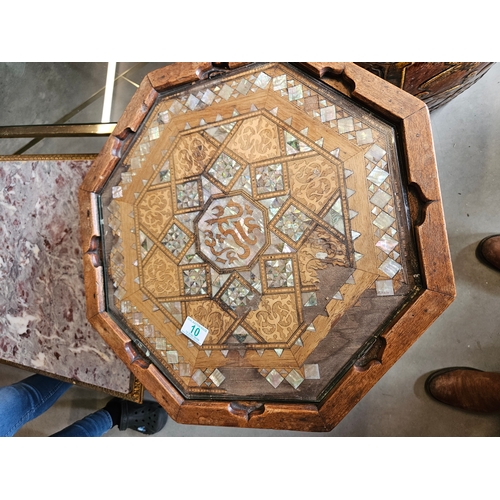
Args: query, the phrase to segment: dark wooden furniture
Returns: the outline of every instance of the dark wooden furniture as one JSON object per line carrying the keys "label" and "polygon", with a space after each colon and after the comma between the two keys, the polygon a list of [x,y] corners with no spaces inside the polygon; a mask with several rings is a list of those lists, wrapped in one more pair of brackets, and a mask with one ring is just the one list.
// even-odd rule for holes
{"label": "dark wooden furniture", "polygon": [[[427,108],[420,100],[350,63],[255,64],[237,63],[177,63],[147,75],[79,189],[88,319],[121,359],[178,423],[320,431],[331,430],[454,299],[455,291]],[[197,324],[209,330],[202,343],[195,337]],[[197,322],[185,330],[188,317]]]}
{"label": "dark wooden furniture", "polygon": [[361,62],[357,64],[393,84],[419,98],[425,102],[431,112],[453,99],[479,80],[493,66],[493,62]]}

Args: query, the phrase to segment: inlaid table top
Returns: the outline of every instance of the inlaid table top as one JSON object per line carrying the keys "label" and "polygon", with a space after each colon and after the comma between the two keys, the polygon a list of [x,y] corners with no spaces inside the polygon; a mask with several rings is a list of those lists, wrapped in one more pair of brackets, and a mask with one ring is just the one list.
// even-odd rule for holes
{"label": "inlaid table top", "polygon": [[[452,300],[454,290],[426,107],[422,103],[355,66],[324,66],[296,66],[274,63],[225,68],[177,64],[148,75],[80,189],[89,320],[178,422],[322,430],[333,427],[375,380],[401,355],[410,338],[416,338]],[[422,231],[434,230],[434,243],[442,246],[430,272],[424,246],[431,244]],[[441,298],[415,323],[407,319],[421,303],[433,302],[428,291]],[[413,330],[402,344],[395,333],[387,334],[397,326]],[[413,153],[408,134],[415,134],[420,153]],[[347,388],[352,394],[339,404],[337,393]],[[390,338],[397,354],[385,356]],[[360,78],[365,78],[352,92],[347,84]],[[430,228],[429,210],[436,212],[435,227]],[[364,95],[355,91],[364,85],[371,90]],[[404,124],[418,118],[417,128]],[[416,171],[417,163],[427,171]]]}

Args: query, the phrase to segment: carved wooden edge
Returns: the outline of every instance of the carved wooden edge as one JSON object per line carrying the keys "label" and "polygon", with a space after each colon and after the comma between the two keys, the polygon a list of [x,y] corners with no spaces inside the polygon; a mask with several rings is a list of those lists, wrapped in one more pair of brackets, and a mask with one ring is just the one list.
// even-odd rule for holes
{"label": "carved wooden edge", "polygon": [[136,133],[139,127],[156,100],[158,93],[153,87],[147,75],[143,79],[139,87],[133,96],[119,120],[113,132],[113,136],[123,140],[127,135],[130,132]]}
{"label": "carved wooden edge", "polygon": [[98,212],[96,194],[81,190],[78,196],[80,216],[80,234],[82,249],[83,268],[86,303],[87,318],[90,318],[105,310],[104,283],[103,269],[100,262],[99,251],[99,245],[100,231],[98,217]]}
{"label": "carved wooden edge", "polygon": [[88,319],[91,324],[115,353],[133,374],[165,409],[174,420],[184,399],[173,386],[161,373],[158,369],[145,358],[142,355],[137,349],[132,340],[126,335],[106,312],[101,312]]}
{"label": "carved wooden edge", "polygon": [[384,337],[381,336],[376,338],[372,344],[366,352],[360,356],[354,364],[354,368],[359,371],[366,371],[374,363],[382,364],[382,356],[385,349],[387,343]]}
{"label": "carved wooden edge", "polygon": [[105,144],[103,148],[93,162],[79,190],[90,192],[99,192],[121,158],[122,150],[134,136],[154,103],[158,93],[152,86],[147,75],[141,83]]}
{"label": "carved wooden edge", "polygon": [[338,89],[332,80],[343,80],[349,90],[349,95],[374,110],[381,115],[391,120],[397,120],[406,118],[421,109],[426,108],[425,104],[419,99],[400,89],[394,85],[376,76],[353,63],[345,62],[308,62],[306,63],[297,63],[297,65],[328,85]]}
{"label": "carved wooden edge", "polygon": [[226,70],[232,70],[248,64],[244,62],[216,63],[206,62],[180,62],[155,70],[147,75],[152,86],[158,93],[181,85],[195,82],[205,75],[218,68],[222,68]]}
{"label": "carved wooden edge", "polygon": [[447,295],[424,289],[422,294],[402,312],[383,336],[386,344],[379,364],[372,364],[361,372],[353,366],[343,378],[320,404],[305,403],[243,402],[186,400],[160,372],[157,368],[139,355],[132,341],[124,334],[107,313],[99,313],[89,320],[106,342],[152,395],[165,409],[173,420],[181,424],[223,426],[245,428],[290,430],[316,432],[326,432],[331,431],[439,316],[454,299]]}
{"label": "carved wooden edge", "polygon": [[100,312],[88,320],[119,358],[148,391],[162,406],[173,420],[181,424],[225,426],[245,428],[255,428],[306,431],[326,431],[331,430],[326,425],[323,418],[319,413],[316,404],[287,404],[260,402],[248,402],[249,407],[258,405],[257,411],[235,411],[234,401],[200,401],[186,400],[158,369],[139,353],[132,340],[127,337],[106,312]]}
{"label": "carved wooden edge", "polygon": [[405,146],[407,173],[409,188],[414,190],[414,195],[417,199],[420,213],[415,231],[421,266],[424,271],[424,276],[426,288],[455,297],[456,289],[442,201],[429,114],[426,107],[403,120],[402,125],[403,140]]}

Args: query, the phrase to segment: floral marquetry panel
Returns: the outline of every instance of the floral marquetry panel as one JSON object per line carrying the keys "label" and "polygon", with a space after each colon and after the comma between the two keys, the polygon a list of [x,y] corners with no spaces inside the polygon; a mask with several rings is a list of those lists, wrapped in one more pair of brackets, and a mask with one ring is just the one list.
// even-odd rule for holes
{"label": "floral marquetry panel", "polygon": [[[140,97],[151,103],[138,128],[129,128],[129,134],[107,177],[91,190],[95,177],[82,187],[90,193],[94,212],[92,241],[99,241],[98,253],[102,256],[102,290],[96,286],[103,299],[97,306],[96,323],[112,321],[132,341],[136,355],[147,360],[173,391],[186,401],[211,401],[225,401],[230,415],[262,413],[261,403],[273,402],[323,405],[351,370],[364,370],[359,361],[425,288],[419,244],[410,214],[398,127],[339,91],[291,65],[276,64],[248,65],[233,71],[218,70],[211,78]],[[201,343],[187,336],[184,325],[192,319],[209,331]],[[415,203],[421,210],[427,200],[423,192]],[[241,407],[241,401],[255,402]]]}

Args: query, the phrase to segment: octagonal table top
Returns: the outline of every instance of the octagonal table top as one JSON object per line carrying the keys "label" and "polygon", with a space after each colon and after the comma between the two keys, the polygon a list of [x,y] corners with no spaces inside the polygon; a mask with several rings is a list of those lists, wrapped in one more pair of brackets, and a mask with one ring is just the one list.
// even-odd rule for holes
{"label": "octagonal table top", "polygon": [[[231,401],[236,414],[241,400],[259,402],[321,404],[351,370],[364,371],[363,356],[375,346],[382,353],[388,327],[427,287],[417,235],[408,200],[409,195],[421,216],[428,199],[421,187],[417,195],[409,194],[406,165],[407,158],[400,128],[358,101],[289,64],[249,65],[217,77],[154,93],[135,130],[117,127],[121,155],[101,154],[109,164],[97,163],[81,189],[92,208],[83,219],[92,229],[84,235],[90,243],[87,254],[102,277],[98,287],[102,298],[90,306],[89,316],[112,322],[121,340],[127,337],[183,401]],[[410,99],[407,107],[417,114],[423,107]]]}

